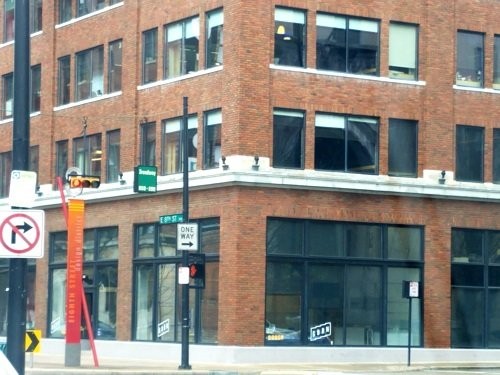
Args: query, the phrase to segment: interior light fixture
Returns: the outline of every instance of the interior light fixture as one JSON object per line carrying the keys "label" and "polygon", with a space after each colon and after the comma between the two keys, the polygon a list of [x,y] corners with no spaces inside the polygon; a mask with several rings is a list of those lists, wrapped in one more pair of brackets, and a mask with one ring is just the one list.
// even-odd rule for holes
{"label": "interior light fixture", "polygon": [[285,33],[285,26],[283,25],[279,25],[277,29],[276,34],[280,35],[284,35]]}

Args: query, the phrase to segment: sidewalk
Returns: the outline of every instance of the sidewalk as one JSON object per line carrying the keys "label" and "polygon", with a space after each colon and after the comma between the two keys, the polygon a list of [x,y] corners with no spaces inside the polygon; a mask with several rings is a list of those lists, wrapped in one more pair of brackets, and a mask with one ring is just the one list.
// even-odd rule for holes
{"label": "sidewalk", "polygon": [[81,366],[77,367],[66,367],[62,356],[51,356],[38,353],[32,355],[27,353],[25,375],[43,374],[48,375],[63,375],[110,374],[115,375],[122,374],[133,375],[170,374],[201,375],[312,375],[354,374],[365,374],[374,373],[378,374],[397,373],[412,371],[419,371],[426,367],[420,365],[408,367],[403,365],[359,364],[335,364],[329,363],[307,364],[279,364],[216,364],[190,363],[191,369],[179,369],[180,363],[174,363],[170,361],[150,360],[143,361],[135,360],[126,360],[119,358],[99,358],[99,366],[95,367],[92,356],[88,353],[82,353]]}

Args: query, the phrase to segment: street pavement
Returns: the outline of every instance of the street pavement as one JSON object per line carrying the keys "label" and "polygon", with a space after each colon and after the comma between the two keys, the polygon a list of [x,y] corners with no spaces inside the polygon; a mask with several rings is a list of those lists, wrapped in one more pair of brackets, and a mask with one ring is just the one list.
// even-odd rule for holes
{"label": "street pavement", "polygon": [[500,357],[498,364],[476,365],[472,367],[459,366],[452,364],[435,366],[431,364],[420,364],[408,366],[399,364],[340,363],[294,364],[267,363],[263,364],[228,364],[206,363],[190,363],[191,369],[179,369],[179,363],[156,360],[149,360],[114,358],[99,358],[97,367],[90,353],[82,353],[80,366],[70,367],[64,366],[64,357],[37,353],[26,355],[25,375],[41,374],[48,375],[70,375],[104,374],[115,375],[123,374],[132,375],[172,374],[199,375],[332,375],[349,374],[378,375],[382,374],[401,375],[411,373],[425,375],[500,374]]}

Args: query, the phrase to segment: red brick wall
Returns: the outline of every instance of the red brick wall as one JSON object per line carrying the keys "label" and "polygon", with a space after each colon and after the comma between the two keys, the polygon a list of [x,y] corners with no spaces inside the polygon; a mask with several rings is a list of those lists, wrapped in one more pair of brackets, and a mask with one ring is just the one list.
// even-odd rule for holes
{"label": "red brick wall", "polygon": [[[200,2],[196,0],[127,0],[121,7],[63,27],[54,28],[57,11],[53,1],[43,2],[43,33],[32,38],[32,65],[42,63],[42,114],[31,119],[31,144],[40,146],[39,182],[50,185],[54,180],[54,145],[57,140],[70,139],[70,165],[72,165],[72,139],[82,135],[82,120],[87,117],[87,134],[102,133],[105,146],[105,131],[121,128],[121,170],[130,172],[140,160],[140,121],[144,118],[157,124],[157,160],[160,164],[161,120],[182,115],[182,96],[189,96],[189,112],[198,114],[199,124],[198,150],[202,149],[202,113],[207,110],[223,108],[222,153],[272,157],[272,108],[281,107],[306,110],[305,168],[314,168],[314,113],[320,111],[380,117],[380,174],[387,174],[388,119],[392,117],[419,120],[419,176],[427,169],[454,170],[454,138],[456,124],[485,126],[485,180],[491,182],[492,133],[500,114],[500,102],[495,94],[453,90],[455,74],[455,37],[458,28],[485,33],[486,86],[491,88],[493,35],[500,34],[500,27],[495,17],[500,13],[500,3],[489,1],[459,0],[452,2],[445,0],[429,2],[390,0],[209,0]],[[265,228],[266,217],[273,216],[425,225],[425,346],[449,347],[450,311],[450,228],[454,226],[500,229],[498,204],[298,190],[235,187],[192,192],[191,218],[221,216],[221,250],[219,284],[219,342],[223,344],[262,345],[264,330]],[[307,67],[315,68],[315,12],[327,12],[379,19],[381,27],[380,48],[380,76],[387,76],[389,21],[399,21],[420,25],[419,54],[419,77],[426,85],[419,86],[269,69],[273,54],[274,5],[308,9]],[[203,26],[205,12],[222,6],[224,10],[224,66],[223,71],[140,90],[142,31],[158,26],[159,78],[163,61],[163,25],[199,14]],[[118,225],[120,246],[118,339],[129,339],[131,323],[133,223],[157,222],[159,215],[178,212],[181,208],[180,193],[87,204],[86,227]],[[106,52],[109,42],[123,38],[123,94],[117,97],[55,111],[57,80],[57,58],[70,54],[74,81],[74,53],[103,44]],[[37,284],[37,321],[46,321],[47,256],[38,261]],[[0,47],[0,76],[12,71],[12,44]],[[47,209],[47,232],[65,229],[59,208]],[[11,122],[0,124],[0,153],[12,148]],[[204,31],[201,27],[199,67],[204,67]]]}

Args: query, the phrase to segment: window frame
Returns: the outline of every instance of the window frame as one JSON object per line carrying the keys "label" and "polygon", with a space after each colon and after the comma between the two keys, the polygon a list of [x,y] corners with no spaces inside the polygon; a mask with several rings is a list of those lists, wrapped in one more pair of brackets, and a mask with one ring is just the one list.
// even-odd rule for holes
{"label": "window frame", "polygon": [[[205,68],[209,69],[210,68],[218,66],[223,65],[223,38],[224,16],[223,8],[219,8],[206,13],[205,20],[206,18],[205,46]],[[212,16],[213,18],[220,17],[221,19],[221,23],[211,27],[210,28]],[[211,43],[212,31],[215,35],[215,41]]]}
{"label": "window frame", "polygon": [[[399,321],[394,319],[391,313],[399,312],[399,318],[408,321],[408,306],[401,292],[402,282],[413,275],[423,285],[424,265],[424,227],[417,225],[370,223],[267,217],[266,232],[266,313],[264,332],[266,346],[363,346],[394,347],[408,345],[408,331],[400,332]],[[354,310],[355,306],[348,303],[349,291],[345,276],[339,277],[342,282],[339,292],[331,295],[338,296],[341,300],[337,306],[341,309],[340,328],[332,322],[332,335],[330,339],[311,341],[309,336],[310,326],[324,322],[311,322],[311,311],[326,304],[327,296],[322,292],[323,305],[315,306],[309,282],[319,275],[312,267],[334,267],[345,275],[349,274],[349,270],[371,268],[379,273],[378,280],[381,285],[377,303],[370,307],[372,298],[367,298],[365,302],[357,307],[358,312],[365,314],[372,310],[378,314],[374,322],[378,324],[379,334],[377,338],[376,330],[364,332],[364,342],[355,342],[347,336],[347,330],[353,326],[348,324],[349,306]],[[275,294],[287,296],[297,294],[299,298],[288,303],[288,307],[297,305],[298,311],[290,311],[290,317],[295,317],[299,327],[298,332],[287,326],[281,326],[272,321],[272,304],[279,305],[278,313],[288,312],[286,301],[281,302],[273,301],[270,297],[272,290]],[[419,299],[412,305],[413,319],[418,319],[418,323],[412,326],[412,346],[419,347],[424,346],[423,331],[424,324],[423,301]],[[275,283],[281,290],[273,290],[269,265],[289,265],[290,269],[283,272],[289,280]],[[374,242],[380,248],[380,252],[365,252],[365,256],[356,256],[354,249],[367,241]],[[359,236],[359,231],[354,230],[351,234],[352,244],[347,240],[349,229],[368,226],[376,229],[377,236],[373,237]],[[389,231],[391,229],[411,229],[412,237],[407,239],[407,232],[390,236]],[[363,278],[360,284],[377,289],[377,286]],[[329,280],[337,273],[329,271],[328,276]],[[389,286],[391,271],[396,278],[391,278],[393,284]],[[357,334],[359,339],[363,341],[363,331]],[[324,246],[323,250],[315,251],[317,246]],[[331,285],[325,286],[328,291],[333,290]],[[371,319],[360,316],[361,321]],[[337,251],[337,245],[344,249]],[[292,325],[292,318],[286,323]],[[388,251],[391,245],[394,251]],[[364,276],[366,272],[357,272]],[[351,285],[359,286],[359,282]]]}
{"label": "window frame", "polygon": [[[183,134],[183,117],[175,117],[177,118],[166,119],[162,121],[161,174],[166,175],[180,173],[183,171],[183,157],[182,152],[184,146],[182,134]],[[188,155],[189,171],[195,171],[197,168],[198,132],[198,121],[197,114],[192,114],[187,117],[188,125]],[[168,133],[175,139],[171,143]]]}
{"label": "window frame", "polygon": [[[305,151],[305,138],[306,115],[305,111],[280,108],[274,108],[273,113],[273,166],[276,168],[284,168],[303,169],[304,167]],[[293,128],[297,128],[295,136],[299,138],[290,145],[288,145],[282,142],[289,141],[292,137],[279,136],[278,129],[280,127],[289,127],[292,132]],[[277,116],[293,118],[301,118],[301,123],[279,124],[277,120]],[[285,148],[291,149],[289,152],[285,152]],[[284,157],[287,155],[291,155],[288,157]]]}
{"label": "window frame", "polygon": [[[132,326],[131,335],[133,341],[174,342],[180,342],[182,317],[180,316],[181,296],[181,291],[177,284],[177,276],[175,271],[182,261],[182,251],[177,251],[175,241],[176,231],[176,224],[143,223],[134,225],[133,282]],[[212,314],[203,314],[211,303],[218,305],[218,298],[214,301],[209,295],[216,299],[218,295],[218,276],[220,241],[220,219],[215,217],[190,220],[199,224],[198,253],[205,254],[205,289],[195,289],[195,293],[190,293],[190,305],[193,309],[193,315],[191,319],[193,331],[193,343],[217,344],[217,317],[218,311],[216,306],[212,306]],[[161,321],[174,328],[168,329],[169,337],[163,339],[158,329],[161,317],[157,308],[161,297],[159,281],[159,274],[163,266],[169,266],[173,273],[172,285],[167,286],[171,291],[170,300],[162,300],[163,304],[171,302],[171,310],[170,314],[174,321]],[[144,294],[138,292],[139,277],[138,273],[142,268],[150,272],[150,284],[147,289],[152,291],[147,297],[150,311],[144,311],[152,320],[149,331],[142,332],[139,337],[138,296]],[[149,237],[146,242],[148,247],[141,256],[139,249],[140,241],[139,236],[139,228],[145,228]],[[213,331],[207,335],[210,327]],[[167,290],[162,289],[165,295]],[[167,248],[163,250],[165,243]],[[164,235],[168,236],[162,239]]]}
{"label": "window frame", "polygon": [[58,58],[58,85],[57,104],[62,105],[69,104],[71,100],[71,56],[69,55]]}
{"label": "window frame", "polygon": [[[389,78],[395,79],[414,80],[418,80],[419,76],[419,25],[415,24],[391,21],[389,24],[389,47],[388,66]],[[397,35],[400,35],[395,30],[393,35],[393,27],[404,28],[413,28],[415,33],[413,42],[414,44],[413,48],[414,58],[413,66],[414,74],[411,73],[412,66],[398,66],[394,64],[391,65],[391,61],[398,60],[398,59],[394,54],[396,49],[406,46],[410,43],[409,39],[402,43],[398,40],[393,38]],[[406,64],[411,65],[410,61],[406,61]],[[396,43],[398,47],[391,47]],[[408,69],[408,71],[404,70]]]}
{"label": "window frame", "polygon": [[[200,16],[194,16],[164,25],[164,29],[163,54],[164,58],[163,69],[163,79],[169,79],[176,78],[199,70],[200,35]],[[176,37],[176,39],[170,40],[170,34],[174,32],[174,28],[181,28],[180,37]],[[188,47],[189,45],[188,40],[192,39],[196,39],[196,43],[192,45],[196,48],[192,51]],[[174,51],[180,55],[175,58],[171,58],[173,53],[170,51]],[[187,31],[189,26],[193,32],[191,36]],[[174,43],[178,45],[175,49],[171,48]],[[194,61],[192,58],[194,52]]]}
{"label": "window frame", "polygon": [[123,43],[122,39],[118,39],[109,43],[108,48],[108,72],[107,76],[108,80],[107,87],[107,92],[110,93],[114,92],[118,92],[122,90],[122,65],[123,61],[122,50]]}
{"label": "window frame", "polygon": [[153,29],[146,30],[142,32],[142,75],[141,80],[142,84],[146,84],[151,83],[156,81],[158,76],[158,28],[151,28]]}
{"label": "window frame", "polygon": [[140,129],[141,135],[141,146],[140,150],[141,154],[141,165],[145,165],[154,166],[156,165],[156,122],[145,122],[141,123]]}
{"label": "window frame", "polygon": [[[388,119],[388,175],[402,177],[417,177],[418,173],[418,121],[412,120],[393,118]],[[406,142],[399,147],[400,151],[402,149],[408,151],[406,152],[398,153],[398,155],[391,155],[396,152],[394,144],[395,140],[399,144],[403,139],[400,133],[394,135],[392,130],[396,127],[400,127],[402,126],[407,127],[411,126],[414,127],[413,132],[413,145]],[[400,166],[397,170],[394,170],[395,164]],[[413,150],[411,154],[412,160],[410,160],[410,151]],[[400,167],[401,164],[405,164],[405,167]]]}
{"label": "window frame", "polygon": [[[316,42],[317,46],[316,51],[316,63],[317,69],[321,69],[350,74],[361,75],[380,76],[380,55],[381,21],[377,19],[338,14],[330,13],[318,12],[316,19],[316,29],[317,37]],[[331,27],[330,35],[335,29],[343,31],[343,45],[332,43],[332,51],[336,48],[339,50],[339,55],[335,61],[333,66],[326,66],[322,65],[324,60],[320,55],[322,50],[319,45],[318,37],[321,35],[319,27],[328,27],[319,25],[326,22],[320,21],[322,17],[328,17],[337,18],[337,23],[339,27]],[[354,49],[354,32],[373,32],[366,29],[369,21],[372,25],[371,27],[376,26],[376,50],[374,58],[374,64],[370,64],[369,61],[374,56],[367,56],[358,59],[357,53],[351,57],[350,54],[362,48]],[[349,26],[352,22],[353,26]]]}
{"label": "window frame", "polygon": [[[13,117],[14,105],[13,107],[14,95],[14,76],[13,72],[2,75],[2,119],[10,119]],[[8,108],[10,105],[10,109]]]}
{"label": "window frame", "polygon": [[31,67],[30,72],[30,113],[40,112],[41,106],[41,64],[38,64]]}
{"label": "window frame", "polygon": [[[485,137],[485,128],[480,126],[464,125],[456,125],[455,134],[455,178],[457,181],[472,182],[476,182],[480,183],[484,182],[484,159]],[[466,144],[470,145],[472,142],[470,138],[471,134],[461,134],[461,132],[468,130],[478,132],[475,136],[480,136],[480,148],[479,153],[481,155],[471,155],[475,150],[460,147],[461,145]],[[479,176],[474,176],[473,174],[474,170],[479,171]],[[475,156],[477,160],[471,160],[472,156]],[[480,165],[470,165],[477,163],[478,161]]]}
{"label": "window frame", "polygon": [[[314,169],[347,173],[355,173],[375,175],[379,174],[380,144],[380,119],[375,117],[367,116],[320,112],[315,113],[315,154]],[[322,128],[341,129],[342,137],[339,142],[343,141],[343,156],[336,155],[342,158],[342,167],[339,162],[337,167],[325,168],[319,168],[319,154],[320,150],[318,142],[320,141],[318,128]],[[354,166],[353,162],[359,159],[354,156],[356,150],[352,145],[357,139],[351,137],[355,132],[351,131],[351,127],[355,128],[357,123],[362,123],[373,128],[376,132],[374,137],[373,152],[373,164]],[[327,124],[323,122],[328,121],[330,122]]]}
{"label": "window frame", "polygon": [[[273,63],[277,65],[292,66],[305,68],[307,63],[307,11],[303,9],[279,6],[276,6],[274,10],[274,44]],[[302,22],[293,22],[298,17],[298,13],[302,15]],[[302,25],[301,32],[295,33],[296,25]],[[292,43],[295,44],[296,55],[293,52],[294,48],[290,48]],[[291,50],[292,53],[286,54],[285,50]],[[292,30],[292,32],[286,30],[287,28]],[[283,58],[288,56],[288,59]]]}
{"label": "window frame", "polygon": [[96,96],[103,95],[105,90],[104,75],[104,45],[100,45],[95,47],[75,53],[75,85],[74,89],[75,95],[75,101],[80,101],[90,99]]}
{"label": "window frame", "polygon": [[120,154],[121,144],[120,146],[121,130],[119,129],[115,129],[106,132],[106,181],[109,183],[118,181],[120,176],[121,171],[120,162]]}
{"label": "window frame", "polygon": [[[485,56],[484,54],[485,50],[485,34],[481,32],[477,32],[458,29],[456,35],[456,67],[455,71],[456,75],[455,84],[458,86],[462,86],[476,88],[484,88]],[[476,37],[481,38],[480,56],[469,50],[465,44],[467,35],[469,38]],[[475,60],[472,64],[474,65],[474,70],[467,66],[469,61],[465,61],[471,58]],[[470,71],[476,71],[471,73]]]}
{"label": "window frame", "polygon": [[204,114],[203,145],[203,168],[206,169],[219,168],[219,161],[222,155],[222,109],[215,109],[210,111],[206,111]]}
{"label": "window frame", "polygon": [[80,169],[84,175],[101,176],[102,170],[102,141],[101,132],[89,135],[85,135],[82,137],[73,138],[73,164],[80,168]]}

